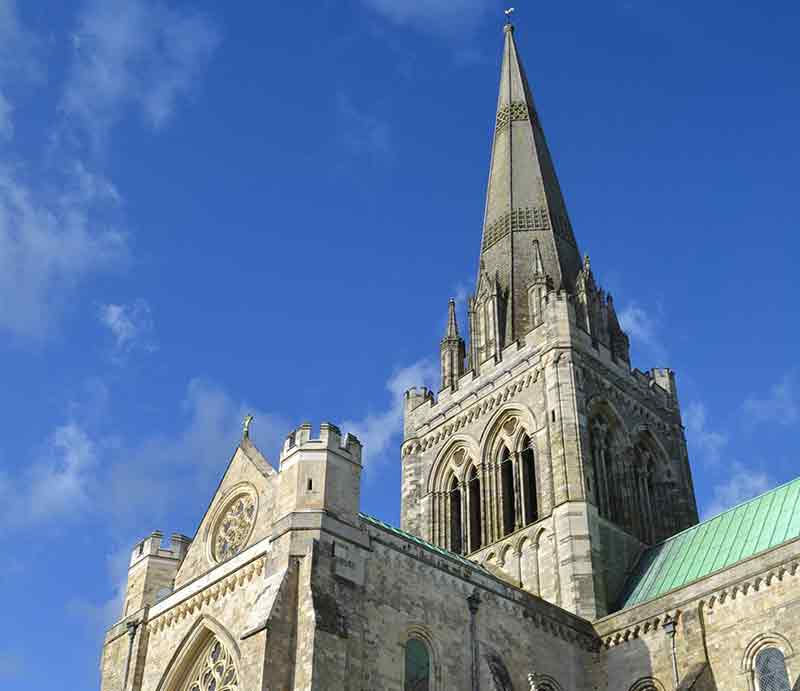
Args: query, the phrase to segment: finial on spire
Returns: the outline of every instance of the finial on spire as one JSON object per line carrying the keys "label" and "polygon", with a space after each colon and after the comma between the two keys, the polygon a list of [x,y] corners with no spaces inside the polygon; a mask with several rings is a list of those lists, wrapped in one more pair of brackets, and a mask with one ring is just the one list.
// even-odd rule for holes
{"label": "finial on spire", "polygon": [[508,7],[504,12],[506,18],[506,22],[504,28],[505,31],[509,31],[513,30],[513,26],[511,22],[511,18],[515,11],[515,7]]}

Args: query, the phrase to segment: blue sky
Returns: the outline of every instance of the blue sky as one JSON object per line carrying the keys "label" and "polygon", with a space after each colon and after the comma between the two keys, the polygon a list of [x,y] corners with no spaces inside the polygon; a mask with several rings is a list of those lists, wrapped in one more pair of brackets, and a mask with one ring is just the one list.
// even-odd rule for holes
{"label": "blue sky", "polygon": [[[173,0],[0,1],[0,495],[4,629],[15,631],[0,642],[0,686],[28,689],[96,689],[100,636],[119,611],[119,594],[130,546],[154,529],[192,535],[239,436],[241,415],[254,412],[253,437],[272,459],[283,435],[303,420],[331,420],[362,436],[367,456],[362,498],[363,509],[396,523],[399,512],[400,395],[406,386],[432,380],[449,297],[466,295],[475,275],[501,50],[502,5],[489,0],[327,0],[305,3],[227,3]],[[669,366],[676,369],[701,510],[705,516],[797,475],[800,416],[797,299],[798,220],[800,12],[796,3],[611,1],[587,3],[517,3],[517,36],[581,246],[624,317],[638,367]]]}

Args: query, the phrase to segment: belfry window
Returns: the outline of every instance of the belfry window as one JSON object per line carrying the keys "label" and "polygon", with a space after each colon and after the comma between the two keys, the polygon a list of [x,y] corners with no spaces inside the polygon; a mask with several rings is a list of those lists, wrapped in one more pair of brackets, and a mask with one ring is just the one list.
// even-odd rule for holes
{"label": "belfry window", "polygon": [[525,437],[523,441],[523,449],[521,453],[522,473],[522,479],[524,499],[524,524],[527,525],[538,520],[538,496],[534,452],[529,438]]}
{"label": "belfry window", "polygon": [[430,654],[427,646],[424,641],[417,638],[410,638],[407,642],[405,648],[405,674],[404,691],[429,691],[431,686],[430,682],[431,672]]}
{"label": "belfry window", "polygon": [[758,691],[791,691],[791,688],[786,667],[784,655],[778,648],[772,647],[761,650],[755,659],[755,672]]}
{"label": "belfry window", "polygon": [[468,483],[469,503],[469,551],[474,552],[482,546],[481,495],[481,483],[475,466],[471,466]]}
{"label": "belfry window", "polygon": [[457,480],[453,477],[449,494],[450,526],[450,550],[458,554],[463,553],[462,530],[462,505],[461,492],[459,488]]}
{"label": "belfry window", "polygon": [[514,504],[515,500],[514,491],[514,465],[509,452],[504,446],[501,456],[500,468],[501,472],[502,492],[502,504],[503,534],[506,535],[514,531],[515,525],[515,513]]}

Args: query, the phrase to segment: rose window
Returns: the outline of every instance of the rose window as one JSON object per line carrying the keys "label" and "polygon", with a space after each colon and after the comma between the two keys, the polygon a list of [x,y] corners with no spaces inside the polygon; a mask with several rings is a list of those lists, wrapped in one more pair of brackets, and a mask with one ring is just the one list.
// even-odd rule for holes
{"label": "rose window", "polygon": [[224,561],[234,556],[240,552],[249,538],[253,528],[256,511],[255,499],[248,494],[242,494],[235,498],[226,509],[218,522],[217,528],[214,534],[213,550],[216,561]]}

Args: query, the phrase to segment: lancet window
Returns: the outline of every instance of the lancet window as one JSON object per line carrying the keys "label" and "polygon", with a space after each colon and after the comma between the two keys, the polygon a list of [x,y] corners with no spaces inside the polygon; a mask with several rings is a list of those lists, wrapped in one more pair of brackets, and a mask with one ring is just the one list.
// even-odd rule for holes
{"label": "lancet window", "polygon": [[507,535],[515,530],[515,500],[514,465],[507,447],[503,447],[500,460],[501,489],[502,493],[502,519],[503,535]]}
{"label": "lancet window", "polygon": [[590,442],[593,473],[595,480],[595,494],[597,507],[600,515],[611,521],[619,522],[620,518],[615,495],[614,460],[611,428],[606,419],[601,416],[595,416],[590,423]]}
{"label": "lancet window", "polygon": [[538,520],[538,490],[537,483],[534,451],[529,437],[526,435],[523,439],[522,446],[522,450],[520,454],[522,475],[523,511],[523,521],[526,526]]}
{"label": "lancet window", "polygon": [[482,538],[482,504],[481,481],[475,466],[471,466],[467,480],[468,492],[469,522],[469,552],[475,551],[481,547],[483,543]]}
{"label": "lancet window", "polygon": [[462,494],[457,479],[453,476],[448,494],[450,521],[450,550],[459,554],[463,553],[462,526]]}
{"label": "lancet window", "polygon": [[413,637],[406,642],[405,651],[405,672],[404,691],[431,691],[431,657],[427,644],[419,638]]}

